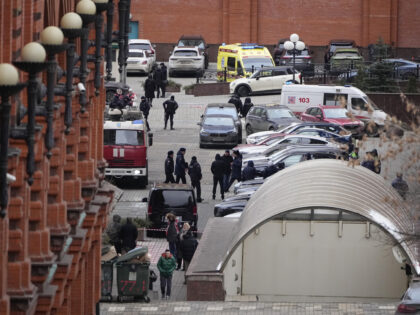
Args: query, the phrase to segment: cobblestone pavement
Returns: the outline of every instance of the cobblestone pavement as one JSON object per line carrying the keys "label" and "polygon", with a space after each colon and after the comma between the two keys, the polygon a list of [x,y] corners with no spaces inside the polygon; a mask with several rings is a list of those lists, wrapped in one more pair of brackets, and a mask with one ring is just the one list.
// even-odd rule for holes
{"label": "cobblestone pavement", "polygon": [[[213,216],[213,209],[215,204],[221,201],[219,192],[217,193],[216,200],[212,200],[212,177],[210,171],[210,166],[216,153],[223,153],[225,148],[209,149],[198,149],[198,136],[199,128],[196,123],[200,120],[200,116],[203,112],[206,104],[213,102],[228,102],[229,95],[198,97],[187,95],[182,92],[174,94],[179,106],[174,121],[175,130],[163,130],[163,98],[154,99],[152,108],[150,112],[149,121],[154,137],[154,144],[149,150],[149,186],[156,182],[164,181],[163,165],[168,150],[177,152],[180,147],[186,147],[186,153],[185,158],[188,163],[192,156],[196,156],[203,170],[202,191],[203,203],[199,204],[198,211],[198,231],[203,231],[208,219]],[[101,308],[104,314],[119,312],[132,313],[168,314],[177,313],[228,313],[235,314],[244,312],[266,314],[361,314],[365,313],[374,314],[390,314],[394,312],[394,304],[377,304],[373,303],[361,304],[315,303],[309,304],[299,303],[181,303],[158,301],[158,281],[154,286],[154,291],[149,294],[153,303],[149,305],[135,303],[119,304],[102,304]],[[124,217],[146,217],[146,204],[141,202],[143,198],[148,196],[148,189],[141,189],[128,185],[118,186],[124,191],[112,214],[119,214]],[[166,239],[148,239],[140,245],[148,246],[152,259],[151,268],[156,270],[156,263],[167,244]],[[173,290],[172,301],[186,301],[186,288],[184,284],[184,271],[175,271],[173,279]],[[384,161],[382,165],[383,169],[382,175],[390,182],[405,160],[396,160],[391,163]],[[129,76],[127,82],[139,97],[144,94],[140,84],[146,78]],[[361,152],[361,157],[365,151],[377,148],[380,155],[385,149],[376,137],[368,140]],[[254,104],[258,103],[279,102],[279,95],[268,95],[252,97]],[[193,79],[181,78],[182,84],[195,82]],[[114,298],[117,290],[114,288]],[[171,93],[166,94],[167,99]],[[187,184],[189,179],[187,175]]]}
{"label": "cobblestone pavement", "polygon": [[388,303],[384,304],[368,303],[292,303],[288,302],[282,303],[244,302],[171,302],[163,301],[158,303],[144,304],[129,303],[123,304],[106,304],[101,306],[101,314],[110,315],[118,313],[131,314],[227,314],[296,314],[294,315],[303,314],[308,315],[312,314],[333,315],[368,314],[376,314],[381,315],[394,314],[395,310],[395,304]]}

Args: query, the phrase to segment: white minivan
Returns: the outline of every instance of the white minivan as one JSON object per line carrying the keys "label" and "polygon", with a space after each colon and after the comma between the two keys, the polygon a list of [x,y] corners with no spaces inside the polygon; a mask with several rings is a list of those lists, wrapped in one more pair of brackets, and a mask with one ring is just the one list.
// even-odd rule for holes
{"label": "white minivan", "polygon": [[383,127],[387,118],[387,114],[378,108],[368,96],[358,88],[350,86],[307,85],[284,85],[281,93],[280,104],[288,106],[293,112],[299,115],[308,107],[325,105],[342,106],[346,107],[348,111],[352,113],[354,117],[367,123],[371,120],[375,123],[377,127],[374,133]]}

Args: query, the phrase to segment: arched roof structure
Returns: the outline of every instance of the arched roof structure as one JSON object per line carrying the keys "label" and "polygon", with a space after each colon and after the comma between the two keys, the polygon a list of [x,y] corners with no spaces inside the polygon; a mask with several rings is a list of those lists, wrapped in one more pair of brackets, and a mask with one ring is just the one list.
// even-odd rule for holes
{"label": "arched roof structure", "polygon": [[233,232],[226,254],[217,269],[221,271],[235,249],[252,231],[280,214],[297,210],[319,208],[338,209],[346,212],[358,214],[373,223],[381,227],[399,243],[414,266],[416,273],[420,275],[419,252],[419,245],[414,242],[407,241],[406,234],[414,234],[414,219],[398,194],[382,177],[361,166],[350,166],[347,161],[324,159],[319,159],[299,163],[272,176],[256,191],[248,202]]}

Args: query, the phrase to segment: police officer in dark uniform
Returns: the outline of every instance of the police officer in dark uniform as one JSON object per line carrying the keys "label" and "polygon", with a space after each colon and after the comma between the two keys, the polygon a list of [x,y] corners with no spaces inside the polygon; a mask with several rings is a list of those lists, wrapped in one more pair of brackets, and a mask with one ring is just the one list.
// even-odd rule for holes
{"label": "police officer in dark uniform", "polygon": [[161,66],[162,80],[160,88],[161,88],[162,96],[164,99],[166,91],[166,87],[168,83],[167,67],[166,67],[164,63],[161,63],[160,66]]}
{"label": "police officer in dark uniform", "polygon": [[197,202],[202,202],[201,193],[201,185],[200,181],[202,178],[202,174],[201,167],[197,160],[198,159],[194,156],[193,156],[189,165],[188,169],[188,173],[190,177],[191,181],[192,188],[196,188],[197,200]]}
{"label": "police officer in dark uniform", "polygon": [[234,93],[228,102],[229,103],[234,104],[237,111],[238,115],[242,113],[242,109],[243,105],[241,100],[239,96],[235,94]]}
{"label": "police officer in dark uniform", "polygon": [[174,161],[173,157],[174,153],[171,149],[171,151],[168,151],[167,156],[164,167],[165,167],[165,172],[166,178],[164,183],[175,183],[175,180],[173,175],[174,171]]}
{"label": "police officer in dark uniform", "polygon": [[166,129],[167,125],[168,119],[170,119],[170,126],[171,130],[174,130],[173,125],[173,118],[176,111],[178,107],[178,105],[176,101],[174,96],[172,96],[171,95],[170,100],[166,100],[163,104],[164,109],[165,113],[164,122],[164,129]]}
{"label": "police officer in dark uniform", "polygon": [[145,121],[147,129],[147,131],[149,131],[151,130],[148,122],[148,117],[150,109],[150,104],[147,100],[145,96],[142,96],[141,99],[140,105],[140,109],[143,114]]}

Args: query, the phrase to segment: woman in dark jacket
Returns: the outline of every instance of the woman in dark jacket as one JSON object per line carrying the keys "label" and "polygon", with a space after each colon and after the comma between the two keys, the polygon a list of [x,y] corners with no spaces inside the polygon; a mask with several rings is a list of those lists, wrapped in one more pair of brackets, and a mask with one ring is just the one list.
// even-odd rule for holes
{"label": "woman in dark jacket", "polygon": [[179,234],[176,218],[176,216],[172,213],[171,212],[166,215],[166,217],[168,220],[168,225],[166,233],[166,238],[168,242],[169,246],[170,253],[175,257],[175,261],[177,256],[177,252],[178,232]]}
{"label": "woman in dark jacket", "polygon": [[225,189],[225,192],[228,192],[230,187],[236,179],[239,183],[241,180],[241,174],[242,162],[239,151],[234,151],[233,153],[234,159],[232,163],[231,173],[231,177],[229,183]]}

